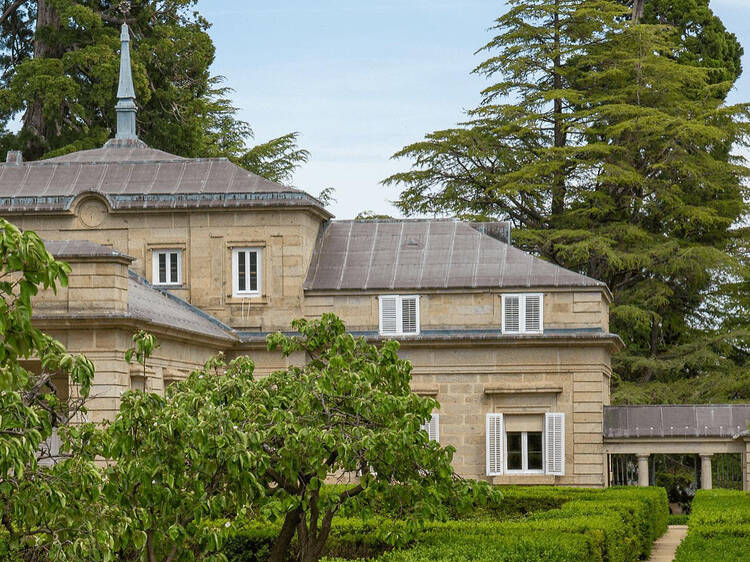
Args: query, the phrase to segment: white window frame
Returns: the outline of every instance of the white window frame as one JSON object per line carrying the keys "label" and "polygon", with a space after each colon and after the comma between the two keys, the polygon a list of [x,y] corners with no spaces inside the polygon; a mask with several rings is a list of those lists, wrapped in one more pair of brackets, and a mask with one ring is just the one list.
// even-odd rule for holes
{"label": "white window frame", "polygon": [[[159,286],[178,286],[183,284],[182,277],[182,269],[183,253],[182,249],[152,249],[152,285]],[[173,282],[169,280],[162,282],[159,279],[159,257],[165,254],[167,279],[170,279],[171,269],[171,254],[176,254],[177,266],[177,281]]]}
{"label": "white window frame", "polygon": [[[503,334],[542,334],[544,329],[544,293],[509,293],[502,295],[502,324],[501,329]],[[538,330],[526,330],[526,297],[539,297],[540,301],[540,321]],[[509,297],[515,297],[519,299],[519,331],[511,331],[506,328],[506,311],[507,313],[506,300]]]}
{"label": "white window frame", "polygon": [[[545,474],[545,464],[546,458],[544,430],[540,432],[531,432],[525,431],[512,433],[521,433],[522,439],[522,449],[521,453],[522,463],[522,469],[508,469],[508,450],[507,441],[508,431],[504,427],[503,434],[504,462],[504,469],[506,474]],[[541,433],[542,469],[528,469],[528,433]]]}
{"label": "white window frame", "polygon": [[[419,335],[421,331],[420,308],[420,295],[392,295],[383,295],[379,296],[378,304],[379,330],[379,335],[398,336],[412,336]],[[383,328],[383,318],[382,311],[383,307],[382,303],[384,299],[389,299],[396,298],[396,320],[397,330],[392,332],[385,332]],[[415,325],[416,329],[414,332],[403,332],[403,299],[415,299],[415,307],[416,321]]]}
{"label": "white window frame", "polygon": [[[532,474],[544,474],[552,476],[565,476],[565,414],[557,412],[548,412],[544,414],[544,424],[542,430],[542,470],[507,470],[507,431],[503,413],[497,412],[486,413],[486,472],[488,476]],[[526,456],[526,464],[528,468],[528,437],[524,446],[522,439],[522,459]],[[492,439],[499,434],[499,438]]]}
{"label": "white window frame", "polygon": [[[260,296],[262,292],[262,274],[263,270],[262,263],[262,248],[256,247],[237,247],[232,249],[232,293],[233,297],[242,298]],[[239,261],[238,257],[240,252],[255,253],[257,262],[257,285],[256,289],[252,290],[247,289],[243,291],[239,291]],[[248,282],[249,284],[249,275]]]}

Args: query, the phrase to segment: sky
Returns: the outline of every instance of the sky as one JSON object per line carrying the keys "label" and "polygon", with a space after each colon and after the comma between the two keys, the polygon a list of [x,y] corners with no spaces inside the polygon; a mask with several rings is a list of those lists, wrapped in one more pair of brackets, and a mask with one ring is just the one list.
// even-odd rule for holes
{"label": "sky", "polygon": [[[395,172],[409,170],[410,161],[390,159],[400,148],[419,140],[431,131],[452,127],[463,118],[463,110],[477,106],[485,80],[470,72],[484,57],[473,53],[492,37],[488,29],[506,7],[500,0],[379,0],[367,2],[360,0],[198,0],[198,10],[212,25],[210,32],[217,49],[213,73],[225,76],[240,118],[250,123],[255,133],[255,142],[263,142],[295,130],[300,133],[300,145],[311,152],[311,160],[297,171],[292,184],[315,195],[332,186],[336,200],[329,209],[340,219],[352,218],[364,210],[399,216],[391,201],[398,199],[399,188],[382,186],[380,182]],[[727,102],[750,101],[750,0],[711,0],[712,9],[745,46],[744,72]]]}

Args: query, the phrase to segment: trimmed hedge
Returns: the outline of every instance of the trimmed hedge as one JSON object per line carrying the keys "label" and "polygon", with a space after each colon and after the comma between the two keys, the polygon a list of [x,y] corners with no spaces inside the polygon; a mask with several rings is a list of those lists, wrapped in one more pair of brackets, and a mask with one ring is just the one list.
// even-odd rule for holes
{"label": "trimmed hedge", "polygon": [[[335,519],[326,551],[329,557],[376,559],[381,562],[423,562],[435,560],[494,560],[512,562],[551,561],[582,561],[631,562],[648,556],[653,541],[667,529],[668,511],[666,494],[662,488],[612,488],[605,490],[541,487],[502,487],[503,497],[499,504],[484,507],[471,516],[445,522],[428,522],[418,531],[410,531],[406,522],[382,517],[366,518],[352,517]],[[252,521],[233,531],[223,550],[231,562],[260,562],[266,559],[279,528],[278,524]]]}
{"label": "trimmed hedge", "polygon": [[750,561],[750,495],[744,492],[731,490],[699,490],[693,500],[692,511],[689,520],[688,535],[678,548],[675,560],[679,562],[705,562],[709,560],[738,561]]}
{"label": "trimmed hedge", "polygon": [[[654,539],[661,535],[667,528],[668,510],[666,494],[662,488],[620,488],[603,491],[565,491],[561,493],[571,499],[558,508],[533,514],[525,520],[513,521],[458,521],[432,525],[410,550],[400,550],[387,553],[378,559],[384,562],[420,562],[430,560],[482,560],[487,559],[518,562],[543,561],[547,560],[629,562],[647,557]],[[504,501],[512,502],[514,497],[535,497],[553,490],[530,489],[526,492],[514,491],[506,494]]]}
{"label": "trimmed hedge", "polygon": [[669,525],[687,525],[689,520],[689,514],[670,514],[669,519]]}

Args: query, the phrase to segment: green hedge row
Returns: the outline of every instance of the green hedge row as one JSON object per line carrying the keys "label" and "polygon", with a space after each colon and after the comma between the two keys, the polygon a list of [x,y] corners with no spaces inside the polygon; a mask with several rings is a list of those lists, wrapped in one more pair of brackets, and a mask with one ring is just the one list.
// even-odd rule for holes
{"label": "green hedge row", "polygon": [[[383,562],[420,562],[430,560],[489,560],[526,562],[531,561],[588,561],[631,562],[647,556],[654,540],[666,530],[668,517],[667,497],[662,488],[613,488],[606,490],[542,487],[509,487],[502,489],[503,497],[497,505],[487,506],[470,517],[444,522],[429,522],[416,531],[410,529],[406,522],[380,516],[364,518],[348,513],[348,518],[335,518],[327,549],[328,560],[359,558],[371,558]],[[260,562],[265,560],[278,531],[278,525],[253,521],[234,530],[223,551],[233,562]]]}
{"label": "green hedge row", "polygon": [[750,495],[744,492],[731,490],[699,490],[693,501],[687,537],[678,548],[675,560],[679,562],[705,562],[709,560],[738,561],[750,561]]}
{"label": "green hedge row", "polygon": [[[377,559],[383,562],[421,562],[431,560],[494,560],[511,562],[551,561],[595,561],[628,562],[647,557],[654,540],[666,530],[668,517],[667,497],[662,488],[618,488],[604,491],[570,492],[569,500],[557,508],[536,513],[523,520],[512,521],[455,521],[430,526],[414,548],[389,552]],[[513,502],[515,497],[529,498],[543,494],[545,490],[529,489],[523,492],[509,491],[503,501]]]}

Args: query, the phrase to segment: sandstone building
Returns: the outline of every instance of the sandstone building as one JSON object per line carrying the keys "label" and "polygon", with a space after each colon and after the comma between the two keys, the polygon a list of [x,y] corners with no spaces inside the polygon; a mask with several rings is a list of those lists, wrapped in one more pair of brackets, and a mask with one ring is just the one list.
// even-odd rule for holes
{"label": "sandstone building", "polygon": [[[402,356],[412,361],[414,392],[435,397],[441,405],[428,428],[433,438],[456,447],[455,466],[460,475],[502,483],[607,486],[607,458],[602,427],[605,406],[609,403],[610,357],[623,343],[609,331],[608,316],[611,295],[605,284],[538,259],[513,247],[508,224],[435,220],[338,221],[310,194],[257,177],[223,158],[188,159],[150,148],[135,136],[135,95],[130,77],[127,32],[124,27],[117,136],[100,149],[80,151],[38,162],[25,162],[14,152],[0,168],[0,215],[49,241],[49,251],[72,265],[69,287],[38,297],[35,312],[36,324],[62,341],[72,351],[85,353],[97,367],[89,413],[95,421],[114,416],[123,391],[132,388],[161,392],[170,381],[180,380],[219,350],[231,357],[249,353],[261,375],[285,366],[281,357],[265,351],[265,335],[276,330],[289,330],[292,319],[336,312],[353,332],[375,342],[391,337],[401,340]],[[151,330],[161,342],[146,372],[125,362],[124,353],[137,329]]]}

